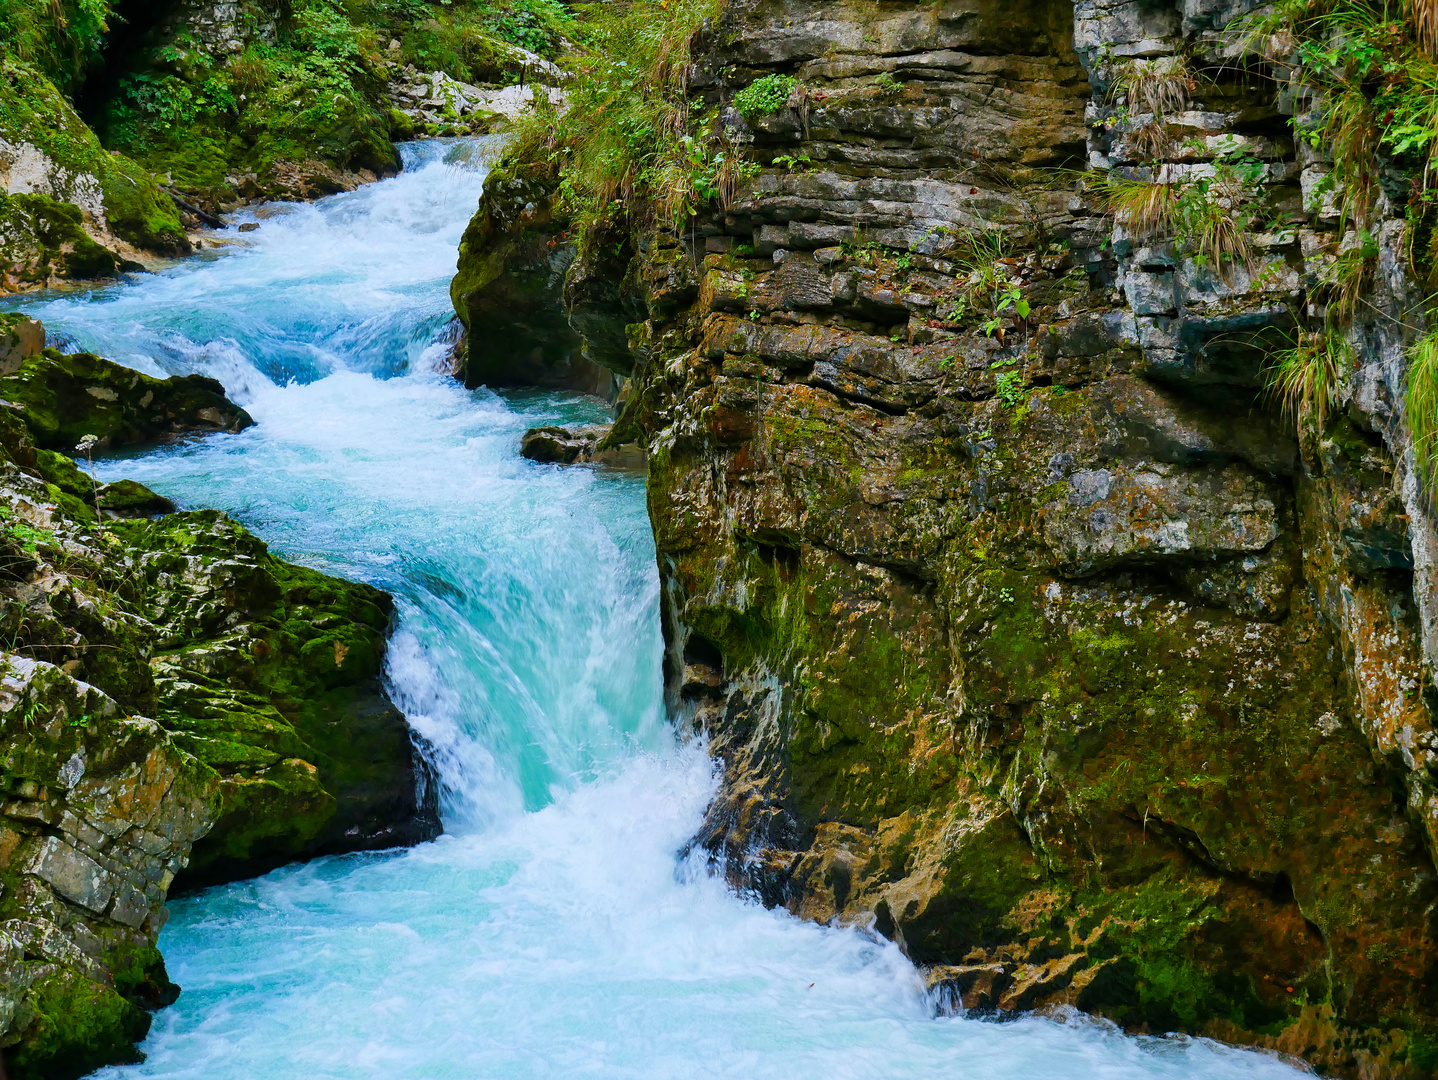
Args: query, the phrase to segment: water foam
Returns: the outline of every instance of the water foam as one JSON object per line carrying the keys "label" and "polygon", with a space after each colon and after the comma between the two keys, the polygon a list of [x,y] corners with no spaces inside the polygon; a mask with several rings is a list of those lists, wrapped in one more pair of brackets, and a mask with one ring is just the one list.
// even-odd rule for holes
{"label": "water foam", "polygon": [[697,827],[716,780],[701,747],[677,744],[661,718],[656,570],[639,478],[534,466],[517,458],[518,435],[529,425],[599,419],[596,403],[553,395],[467,392],[433,370],[458,238],[478,197],[482,174],[444,163],[445,144],[410,147],[404,175],[312,206],[271,208],[244,243],[119,287],[31,302],[36,314],[83,345],[155,373],[201,370],[221,378],[260,421],[251,431],[104,463],[105,477],[133,476],[189,506],[223,506],[293,559],[376,583],[396,594],[400,615],[388,662],[394,698],[435,746],[446,789],[446,837],[409,851],[325,859],[176,901],[161,944],[184,995],[156,1017],[144,1065],[103,1071],[105,1077],[230,1078],[808,1077],[1275,1078],[1295,1072],[1274,1058],[1190,1039],[1134,1039],[1078,1015],[994,1024],[936,1015],[915,971],[895,947],[853,931],[813,926],[751,904],[678,854]]}

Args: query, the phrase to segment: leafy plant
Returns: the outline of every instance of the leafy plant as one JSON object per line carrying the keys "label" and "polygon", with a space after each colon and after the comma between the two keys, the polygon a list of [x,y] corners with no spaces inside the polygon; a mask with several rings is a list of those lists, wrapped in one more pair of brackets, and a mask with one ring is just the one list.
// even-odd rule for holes
{"label": "leafy plant", "polygon": [[1023,382],[1023,377],[1019,371],[1003,371],[995,378],[995,396],[1004,406],[1012,408],[1021,405],[1027,397]]}
{"label": "leafy plant", "polygon": [[735,95],[733,103],[736,109],[748,120],[773,113],[784,107],[797,84],[793,77],[785,74],[771,73],[760,78]]}
{"label": "leafy plant", "polygon": [[558,174],[561,200],[575,221],[581,244],[587,248],[604,226],[629,215],[682,225],[700,201],[715,197],[725,204],[747,171],[736,147],[727,142],[715,113],[689,101],[687,90],[691,40],[703,23],[717,12],[717,0],[672,0],[658,5],[621,2],[587,6],[576,26],[578,51],[564,62],[571,72],[567,108],[562,114],[543,101],[519,121],[510,160],[540,163]]}
{"label": "leafy plant", "polygon": [[889,72],[882,72],[874,78],[873,83],[880,97],[893,98],[902,94],[905,85],[900,82]]}

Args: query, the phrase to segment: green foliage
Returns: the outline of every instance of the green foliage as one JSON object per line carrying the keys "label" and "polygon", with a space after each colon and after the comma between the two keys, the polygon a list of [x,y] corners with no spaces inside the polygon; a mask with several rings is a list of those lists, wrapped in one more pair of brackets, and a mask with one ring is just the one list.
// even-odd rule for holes
{"label": "green foliage", "polygon": [[1011,370],[999,373],[995,380],[995,396],[1005,407],[1014,408],[1024,403],[1027,397],[1022,374],[1017,371]]}
{"label": "green foliage", "polygon": [[1405,409],[1407,422],[1412,438],[1416,463],[1421,474],[1431,486],[1438,480],[1438,424],[1438,330],[1433,330],[1421,337],[1409,350],[1407,375],[1405,389]]}
{"label": "green foliage", "polygon": [[1261,200],[1267,165],[1250,155],[1235,151],[1217,159],[1213,176],[1199,175],[1169,182],[1121,178],[1108,173],[1092,182],[1107,210],[1133,235],[1144,238],[1166,238],[1191,251],[1199,264],[1221,269],[1226,263],[1252,264],[1252,253],[1247,236],[1266,225],[1268,216]]}
{"label": "green foliage", "polygon": [[899,96],[903,91],[903,84],[894,78],[890,72],[884,72],[875,77],[873,84],[881,97],[892,98]]}
{"label": "green foliage", "polygon": [[1411,174],[1412,196],[1421,200],[1431,190],[1438,142],[1438,67],[1432,51],[1433,7],[1420,0],[1401,6],[1382,0],[1284,0],[1233,23],[1233,31],[1249,51],[1273,56],[1291,46],[1305,85],[1318,97],[1319,109],[1294,119],[1296,136],[1333,154],[1333,185],[1344,221],[1367,225],[1376,197],[1379,153]]}
{"label": "green foliage", "polygon": [[21,62],[35,66],[64,90],[73,91],[83,79],[86,69],[98,61],[113,14],[112,6],[105,0],[0,0],[0,46]]}
{"label": "green foliage", "polygon": [[1273,353],[1266,380],[1269,391],[1280,403],[1285,413],[1300,425],[1312,418],[1321,429],[1338,404],[1338,396],[1344,377],[1353,367],[1353,355],[1348,343],[1331,329],[1315,333],[1300,331],[1292,346]]}
{"label": "green foliage", "polygon": [[796,85],[796,80],[787,74],[771,73],[760,78],[735,95],[733,105],[747,120],[774,113],[784,107]]}
{"label": "green foliage", "polygon": [[717,0],[662,0],[658,3],[617,0],[586,7],[576,25],[578,49],[563,61],[574,77],[568,85],[569,106],[562,115],[536,97],[536,108],[520,120],[511,160],[537,163],[559,175],[560,206],[574,220],[582,245],[587,248],[604,227],[626,217],[683,225],[699,203],[714,198],[725,204],[739,182],[758,168],[744,161],[718,128],[715,114],[690,101],[686,92],[691,40],[704,21],[717,13]]}

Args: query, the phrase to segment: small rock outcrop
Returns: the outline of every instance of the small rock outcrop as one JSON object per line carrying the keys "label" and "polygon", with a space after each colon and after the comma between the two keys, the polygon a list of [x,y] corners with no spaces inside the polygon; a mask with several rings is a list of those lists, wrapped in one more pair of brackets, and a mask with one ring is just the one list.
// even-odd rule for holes
{"label": "small rock outcrop", "polygon": [[576,464],[596,464],[619,468],[644,469],[645,453],[634,443],[617,443],[611,437],[613,425],[596,425],[571,430],[562,427],[548,426],[527,430],[521,438],[520,451],[522,457],[540,463],[565,465]]}

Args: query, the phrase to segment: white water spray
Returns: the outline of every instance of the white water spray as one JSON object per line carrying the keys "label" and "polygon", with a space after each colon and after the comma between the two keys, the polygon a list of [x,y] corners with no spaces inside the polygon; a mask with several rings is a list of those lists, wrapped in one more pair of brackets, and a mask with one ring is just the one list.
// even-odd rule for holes
{"label": "white water spray", "polygon": [[758,908],[677,855],[697,828],[715,780],[700,747],[677,745],[661,719],[657,583],[640,479],[533,465],[517,458],[518,435],[530,425],[600,419],[597,403],[557,395],[469,393],[432,369],[459,237],[478,199],[482,174],[444,164],[445,144],[411,147],[404,175],[312,206],[276,207],[242,243],[121,286],[26,305],[49,326],[87,347],[156,374],[200,370],[219,377],[260,423],[251,430],[106,463],[105,477],[132,476],[188,506],[221,506],[251,527],[285,556],[390,589],[400,606],[388,667],[395,700],[436,747],[446,791],[446,837],[408,851],[329,858],[176,901],[161,943],[183,996],[157,1016],[142,1065],[102,1072],[111,1080],[146,1077],[265,1080],[328,1078],[859,1078],[958,1077],[988,1080],[1291,1077],[1295,1070],[1273,1058],[1190,1039],[1133,1039],[1079,1015],[997,1024],[936,1016],[914,970],[894,946]]}

